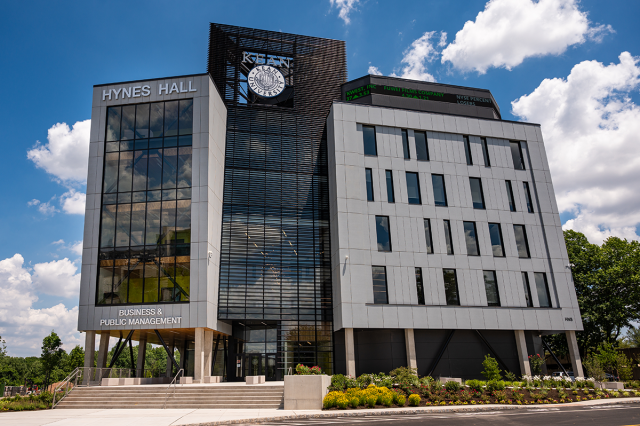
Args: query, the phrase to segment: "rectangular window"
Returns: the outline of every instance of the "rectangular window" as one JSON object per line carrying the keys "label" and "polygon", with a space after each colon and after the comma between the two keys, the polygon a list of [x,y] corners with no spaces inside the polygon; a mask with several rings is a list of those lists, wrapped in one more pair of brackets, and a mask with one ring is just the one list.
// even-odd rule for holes
{"label": "rectangular window", "polygon": [[471,151],[470,141],[468,136],[463,136],[464,149],[465,153],[466,161],[468,165],[473,165],[473,163]]}
{"label": "rectangular window", "polygon": [[376,138],[375,127],[371,126],[363,126],[364,155],[377,156],[377,151]]}
{"label": "rectangular window", "polygon": [[408,204],[421,204],[420,186],[419,183],[418,173],[412,172],[406,172],[406,176],[408,199]]}
{"label": "rectangular window", "polygon": [[414,132],[416,149],[417,160],[424,161],[429,161],[429,153],[426,132]]}
{"label": "rectangular window", "polygon": [[534,277],[539,301],[540,308],[541,307],[551,308],[552,307],[550,294],[547,281],[546,273],[534,273]]}
{"label": "rectangular window", "polygon": [[470,177],[470,185],[472,198],[473,208],[476,209],[485,209],[484,197],[483,192],[482,186],[480,178],[476,178]]}
{"label": "rectangular window", "polygon": [[467,255],[478,256],[479,254],[479,247],[478,242],[475,222],[463,222],[463,224],[467,249]]}
{"label": "rectangular window", "polygon": [[510,180],[506,180],[506,185],[507,195],[509,203],[509,208],[511,212],[515,212],[516,208],[514,196],[512,188],[512,185]]}
{"label": "rectangular window", "polygon": [[410,154],[408,136],[408,132],[407,130],[403,130],[401,131],[402,137],[402,144],[404,159],[410,159]]}
{"label": "rectangular window", "polygon": [[388,304],[387,284],[386,273],[386,267],[382,266],[372,266],[373,287],[374,299],[374,304]]}
{"label": "rectangular window", "polygon": [[447,206],[447,199],[445,186],[444,175],[432,174],[432,182],[434,194],[434,201],[436,206]]}
{"label": "rectangular window", "polygon": [[391,170],[387,170],[385,171],[386,179],[387,195],[389,204],[390,203],[394,203],[395,201],[393,182],[393,177],[392,172]]}
{"label": "rectangular window", "polygon": [[515,141],[510,141],[510,145],[511,151],[514,167],[517,170],[525,170],[524,160],[523,158],[522,151],[521,142]]}
{"label": "rectangular window", "polygon": [[391,245],[389,223],[389,216],[376,216],[376,223],[377,243],[378,251],[391,252]]}
{"label": "rectangular window", "polygon": [[496,257],[504,257],[505,255],[503,242],[500,224],[498,223],[489,223],[489,230],[492,248],[493,256]]}
{"label": "rectangular window", "polygon": [[434,252],[433,250],[432,233],[430,223],[430,219],[424,219],[424,228],[426,243],[427,253],[431,254]]}
{"label": "rectangular window", "polygon": [[488,148],[487,139],[483,137],[481,139],[481,143],[485,167],[491,167],[491,165]]}
{"label": "rectangular window", "polygon": [[530,254],[528,245],[528,241],[526,233],[525,225],[514,225],[514,231],[518,253],[519,258],[530,258]]}
{"label": "rectangular window", "polygon": [[443,269],[444,282],[445,286],[445,291],[446,301],[447,305],[460,305],[459,295],[456,274],[456,269]]}
{"label": "rectangular window", "polygon": [[523,182],[523,185],[526,199],[527,203],[527,208],[529,213],[534,213],[533,203],[531,195],[530,188],[528,182]]}
{"label": "rectangular window", "polygon": [[367,200],[370,201],[374,201],[373,183],[372,180],[373,180],[372,175],[372,169],[368,168],[365,169],[366,184]]}
{"label": "rectangular window", "polygon": [[500,300],[495,271],[483,271],[484,277],[485,288],[488,306],[500,306]]}
{"label": "rectangular window", "polygon": [[531,291],[527,272],[521,272],[523,283],[526,302],[526,306],[529,307],[533,307]]}
{"label": "rectangular window", "polygon": [[415,270],[416,284],[418,300],[418,304],[421,305],[425,305],[425,298],[422,273],[422,268],[416,266]]}
{"label": "rectangular window", "polygon": [[444,225],[444,228],[445,238],[447,250],[447,254],[452,255],[454,254],[453,246],[452,242],[452,238],[450,221],[449,220],[445,220],[443,221]]}

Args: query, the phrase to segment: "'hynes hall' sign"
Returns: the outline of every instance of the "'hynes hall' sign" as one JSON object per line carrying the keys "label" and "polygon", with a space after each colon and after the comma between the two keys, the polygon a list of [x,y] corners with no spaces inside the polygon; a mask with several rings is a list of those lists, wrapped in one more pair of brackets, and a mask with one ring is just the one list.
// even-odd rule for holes
{"label": "'hynes hall' sign", "polygon": [[452,103],[475,106],[488,107],[497,110],[492,100],[488,98],[477,97],[471,96],[421,90],[381,85],[369,84],[346,92],[346,101],[351,101],[368,95],[375,94],[387,95],[440,102]]}
{"label": "'hynes hall' sign", "polygon": [[113,319],[100,319],[100,326],[113,326],[136,325],[150,325],[181,324],[181,317],[163,317],[163,308],[138,308],[134,309],[119,309],[118,314],[119,318]]}
{"label": "'hynes hall' sign", "polygon": [[[129,98],[147,97],[151,95],[151,85],[140,85],[138,86],[132,86],[115,89],[103,90],[102,95],[102,100],[122,99]],[[193,87],[193,83],[191,80],[187,82],[180,81],[172,83],[158,84],[158,95],[162,96],[163,94],[168,95],[175,93],[182,93],[197,92],[197,88]]]}

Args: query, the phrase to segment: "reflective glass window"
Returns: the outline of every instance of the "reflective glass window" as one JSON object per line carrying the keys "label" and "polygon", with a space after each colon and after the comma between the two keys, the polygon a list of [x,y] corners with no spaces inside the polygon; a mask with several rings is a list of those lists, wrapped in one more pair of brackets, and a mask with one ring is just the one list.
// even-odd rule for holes
{"label": "reflective glass window", "polygon": [[178,148],[169,148],[163,150],[163,178],[162,189],[176,188],[177,168],[177,164],[178,160],[177,158],[178,152]]}
{"label": "reflective glass window", "polygon": [[375,304],[388,304],[387,284],[386,273],[386,267],[382,266],[372,266],[373,285],[374,301]]}
{"label": "reflective glass window", "polygon": [[425,298],[423,281],[422,272],[422,268],[418,267],[415,268],[416,287],[418,300],[418,304],[421,305],[425,305]]}
{"label": "reflective glass window", "polygon": [[447,305],[460,305],[459,293],[458,289],[457,278],[455,269],[443,269],[443,273],[445,288],[445,293],[446,301]]}
{"label": "reflective glass window", "polygon": [[389,217],[385,216],[375,216],[376,223],[377,245],[378,251],[383,251],[388,252],[392,251],[391,247],[390,230]]}
{"label": "reflective glass window", "polygon": [[428,143],[427,139],[426,132],[419,132],[414,132],[415,137],[416,153],[417,160],[424,161],[429,161],[429,156]]}
{"label": "reflective glass window", "polygon": [[488,147],[487,139],[484,137],[481,138],[481,143],[485,167],[491,167],[491,165]]}
{"label": "reflective glass window", "polygon": [[432,182],[434,194],[434,201],[436,206],[447,206],[447,199],[445,186],[444,175],[432,174]]}
{"label": "reflective glass window", "polygon": [[163,150],[161,149],[150,149],[148,153],[148,171],[147,190],[153,190],[160,189],[162,184],[162,166],[163,162],[162,158]]}
{"label": "reflective glass window", "polygon": [[371,126],[363,126],[363,135],[364,151],[364,155],[377,156],[376,135],[375,131],[375,127]]}
{"label": "reflective glass window", "polygon": [[372,169],[366,167],[365,172],[366,188],[367,196],[367,200],[370,201],[374,201],[373,183],[372,180],[373,180],[372,173]]}
{"label": "reflective glass window", "polygon": [[529,280],[527,272],[521,272],[522,281],[523,281],[524,290],[526,305],[528,307],[533,307],[532,297],[531,292]]}
{"label": "reflective glass window", "polygon": [[159,102],[150,104],[150,129],[149,138],[156,138],[164,136],[163,116],[164,117],[164,102]]}
{"label": "reflective glass window", "polygon": [[129,241],[131,210],[131,204],[118,204],[117,207],[116,232],[115,243],[117,247],[125,247],[129,246]]}
{"label": "reflective glass window", "polygon": [[521,146],[522,142],[510,141],[510,146],[513,163],[516,170],[525,170],[524,160],[522,152],[522,148]]}
{"label": "reflective glass window", "polygon": [[480,255],[479,251],[479,247],[477,235],[475,222],[468,222],[464,221],[463,224],[467,249],[467,254],[470,255],[476,256]]}
{"label": "reflective glass window", "polygon": [[506,186],[507,196],[509,204],[509,208],[511,212],[515,212],[516,211],[516,207],[512,185],[510,180],[506,180]]}
{"label": "reflective glass window", "polygon": [[473,165],[473,161],[471,151],[470,141],[468,136],[463,136],[463,142],[465,154],[466,161],[468,165]]}
{"label": "reflective glass window", "polygon": [[433,254],[431,253],[435,252],[433,250],[433,246],[432,235],[430,219],[424,219],[423,221],[424,225],[424,229],[426,242],[427,253]]}
{"label": "reflective glass window", "polygon": [[530,254],[528,245],[528,241],[526,233],[525,225],[514,225],[514,231],[516,242],[518,254],[519,258],[529,258]]}
{"label": "reflective glass window", "polygon": [[505,255],[503,242],[500,224],[498,223],[489,223],[489,231],[492,248],[492,252],[494,257],[504,257]]}
{"label": "reflective glass window", "polygon": [[150,104],[141,104],[136,106],[136,113],[135,136],[136,139],[145,139],[149,138],[149,122],[150,108]]}
{"label": "reflective glass window", "polygon": [[147,189],[147,176],[148,154],[148,150],[141,150],[139,151],[135,151],[133,157],[133,191],[143,191]]}
{"label": "reflective glass window", "polygon": [[526,199],[528,212],[530,213],[534,213],[533,203],[531,195],[529,183],[527,182],[523,182],[523,187]]}
{"label": "reflective glass window", "polygon": [[179,100],[179,135],[189,135],[193,133],[193,99],[187,99],[185,100]]}
{"label": "reflective glass window", "polygon": [[134,154],[131,150],[127,152],[121,152],[119,161],[118,192],[127,192],[131,191],[132,186],[133,168],[133,160]]}
{"label": "reflective glass window", "polygon": [[500,306],[500,300],[498,287],[496,277],[495,271],[483,271],[485,287],[486,294],[488,306]]}
{"label": "reflective glass window", "polygon": [[135,112],[136,106],[134,105],[122,106],[122,113],[121,136],[121,140],[129,140],[134,139],[135,119]]}
{"label": "reflective glass window", "polygon": [[112,193],[117,192],[118,162],[119,157],[119,153],[115,152],[115,153],[105,153],[105,159],[103,177],[103,193]]}
{"label": "reflective glass window", "polygon": [[482,186],[480,178],[474,178],[469,178],[472,198],[473,208],[476,209],[485,209],[484,197],[483,192]]}
{"label": "reflective glass window", "polygon": [[550,308],[552,307],[550,294],[547,280],[546,273],[539,273],[535,272],[534,276],[539,303],[540,307]]}
{"label": "reflective glass window", "polygon": [[107,122],[106,141],[116,141],[120,140],[121,109],[121,107],[109,107],[107,113]]}
{"label": "reflective glass window", "polygon": [[419,180],[418,173],[412,172],[406,172],[406,176],[408,199],[408,204],[421,204],[421,198]]}
{"label": "reflective glass window", "polygon": [[387,194],[388,202],[390,203],[394,203],[395,201],[392,170],[386,170],[385,172],[386,180]]}
{"label": "reflective glass window", "polygon": [[449,220],[445,220],[443,221],[444,227],[445,240],[446,244],[447,254],[451,255],[455,253],[454,252],[452,241],[451,225]]}
{"label": "reflective glass window", "polygon": [[178,134],[178,107],[179,101],[172,101],[170,102],[165,102],[164,117],[164,137],[177,136]]}
{"label": "reflective glass window", "polygon": [[402,130],[401,129],[403,154],[405,159],[410,159],[410,154],[409,145],[408,134],[407,130]]}

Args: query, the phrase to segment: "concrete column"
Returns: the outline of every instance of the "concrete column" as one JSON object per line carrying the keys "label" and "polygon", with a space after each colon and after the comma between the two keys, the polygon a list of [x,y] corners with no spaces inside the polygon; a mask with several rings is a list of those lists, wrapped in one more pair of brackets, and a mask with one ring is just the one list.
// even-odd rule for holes
{"label": "concrete column", "polygon": [[144,372],[146,353],[146,348],[147,338],[146,334],[141,333],[139,341],[137,361],[137,377],[144,377]]}
{"label": "concrete column", "polygon": [[205,329],[204,332],[204,351],[203,378],[211,376],[212,363],[213,359],[213,330]]}
{"label": "concrete column", "polygon": [[414,331],[413,329],[405,329],[405,339],[407,362],[407,366],[410,368],[417,368],[417,362],[415,346]]}
{"label": "concrete column", "polygon": [[523,330],[514,330],[517,350],[518,358],[520,366],[521,375],[531,375],[531,370],[529,361],[526,341],[525,334]]}
{"label": "concrete column", "polygon": [[91,372],[95,370],[88,370],[94,368],[95,354],[95,331],[85,331],[85,350],[84,365],[85,369],[82,376],[83,384],[87,385],[92,375]]}
{"label": "concrete column", "polygon": [[[172,363],[171,358],[168,354],[167,356],[166,375],[168,377],[173,377],[172,371],[173,365],[173,361]],[[171,345],[170,347],[169,345],[170,352],[173,356],[175,350],[173,345]]]}
{"label": "concrete column", "polygon": [[346,363],[347,375],[356,378],[355,350],[354,341],[353,328],[345,328],[345,337],[346,359]]}
{"label": "concrete column", "polygon": [[574,377],[584,377],[584,375],[580,355],[579,350],[575,333],[572,329],[565,332],[568,346],[569,350],[569,354],[572,366]]}
{"label": "concrete column", "polygon": [[103,332],[100,336],[99,350],[97,364],[97,368],[106,368],[108,352],[109,350],[109,346],[110,334],[107,332]]}
{"label": "concrete column", "polygon": [[205,329],[202,327],[196,327],[195,330],[195,337],[194,360],[194,370],[193,383],[203,383],[204,372],[205,352],[204,348],[205,344]]}

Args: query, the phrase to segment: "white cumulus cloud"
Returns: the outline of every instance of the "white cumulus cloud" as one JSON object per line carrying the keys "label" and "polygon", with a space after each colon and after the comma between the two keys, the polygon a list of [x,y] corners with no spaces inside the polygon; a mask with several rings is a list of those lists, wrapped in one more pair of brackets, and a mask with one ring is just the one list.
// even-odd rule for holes
{"label": "white cumulus cloud", "polygon": [[572,212],[576,217],[566,222],[564,229],[572,229],[585,233],[591,242],[599,242],[612,235],[630,239],[639,239],[635,229],[640,223],[640,107],[630,99],[629,94],[640,87],[640,59],[627,52],[619,54],[619,63],[604,64],[596,61],[584,61],[574,66],[567,78],[546,79],[531,93],[512,102],[513,113],[521,118],[541,124],[560,212]]}
{"label": "white cumulus cloud", "polygon": [[65,213],[72,214],[77,214],[84,215],[85,211],[86,198],[86,194],[81,192],[75,191],[74,189],[70,189],[60,197],[60,203],[62,208]]}
{"label": "white cumulus cloud", "polygon": [[67,258],[44,263],[35,264],[33,268],[34,272],[32,278],[35,290],[46,294],[68,298],[77,298],[79,293],[80,279],[80,274],[76,273],[79,268]]}
{"label": "white cumulus cloud", "polygon": [[343,20],[345,24],[350,24],[350,19],[349,14],[354,11],[356,6],[360,0],[330,0],[331,6],[337,8],[339,12],[339,17]]}
{"label": "white cumulus cloud", "polygon": [[450,62],[455,68],[465,71],[474,70],[482,74],[492,67],[510,69],[520,64],[528,57],[561,54],[570,46],[583,43],[588,39],[598,42],[607,34],[614,31],[609,25],[601,25],[591,26],[586,13],[578,9],[579,0],[490,0],[485,6],[484,11],[479,12],[474,21],[468,21],[456,35],[455,40],[442,51],[441,63]]}
{"label": "white cumulus cloud", "polygon": [[381,71],[375,66],[369,66],[368,70],[368,74],[373,75],[383,75]]}
{"label": "white cumulus cloud", "polygon": [[[434,61],[440,53],[433,45],[432,38],[437,34],[435,30],[430,32],[426,32],[419,38],[412,43],[403,53],[403,58],[401,62],[405,64],[399,76],[393,72],[392,76],[415,80],[421,80],[431,82],[436,81],[433,75],[427,72],[427,64]],[[440,33],[438,44],[444,38],[446,41],[446,33]]]}
{"label": "white cumulus cloud", "polygon": [[12,257],[0,261],[0,291],[2,295],[0,299],[0,335],[6,340],[9,354],[15,356],[39,356],[43,338],[53,330],[60,336],[67,351],[76,345],[83,343],[77,330],[78,306],[68,309],[62,302],[48,308],[34,309],[33,305],[38,299],[36,286],[30,271],[24,267],[24,259],[21,254],[16,254]]}
{"label": "white cumulus cloud", "polygon": [[47,143],[43,144],[38,141],[34,147],[27,152],[27,157],[39,168],[54,176],[59,181],[66,184],[86,183],[88,163],[90,130],[90,120],[75,122],[71,129],[66,123],[57,123],[48,130]]}

